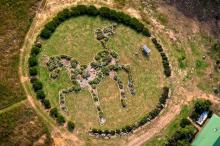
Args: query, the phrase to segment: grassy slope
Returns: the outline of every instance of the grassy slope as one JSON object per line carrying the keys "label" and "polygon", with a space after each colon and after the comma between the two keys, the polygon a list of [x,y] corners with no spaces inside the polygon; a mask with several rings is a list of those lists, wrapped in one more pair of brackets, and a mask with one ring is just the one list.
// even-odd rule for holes
{"label": "grassy slope", "polygon": [[39,0],[0,0],[0,21],[1,19],[0,28],[0,49],[1,47],[0,54],[0,96],[0,109],[4,108],[25,98],[25,96],[19,80],[18,73],[19,51],[23,42],[24,37],[31,23],[31,20],[37,7]]}
{"label": "grassy slope", "polygon": [[46,136],[45,143],[40,145],[44,145],[46,146],[51,145],[51,142],[50,135],[48,131],[42,121],[41,122],[32,109],[28,107],[24,103],[18,106],[17,106],[10,110],[0,114],[0,137],[1,141],[0,142],[0,146],[9,146],[16,145],[20,146],[33,145],[33,143],[37,141],[40,137],[44,135]]}

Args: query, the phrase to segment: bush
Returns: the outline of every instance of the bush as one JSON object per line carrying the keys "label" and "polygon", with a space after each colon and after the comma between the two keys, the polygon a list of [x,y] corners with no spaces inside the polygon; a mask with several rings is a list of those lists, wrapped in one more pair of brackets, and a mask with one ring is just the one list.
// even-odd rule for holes
{"label": "bush", "polygon": [[148,28],[144,27],[142,33],[144,36],[151,37],[151,34]]}
{"label": "bush", "polygon": [[65,122],[65,120],[64,116],[63,116],[59,114],[58,113],[57,122],[58,124],[63,125]]}
{"label": "bush", "polygon": [[99,9],[98,9],[94,6],[88,6],[88,7],[84,5],[77,5],[76,7],[72,7],[71,10],[67,9],[65,9],[59,13],[57,15],[54,19],[47,24],[45,26],[40,35],[41,38],[46,39],[50,38],[50,37],[55,30],[59,24],[68,19],[71,17],[74,17],[82,15],[96,16],[99,15],[104,18],[105,18],[121,23],[130,27],[138,32],[139,32],[148,37],[152,36],[151,35],[148,29],[137,19],[129,16],[130,15],[125,14],[122,12],[118,12],[107,7],[102,7]]}
{"label": "bush", "polygon": [[96,16],[100,13],[99,12],[96,7],[91,5],[91,7],[90,5],[87,9],[87,14],[91,16]]}
{"label": "bush", "polygon": [[37,57],[35,56],[30,56],[29,61],[28,59],[29,67],[32,67],[38,65]]}
{"label": "bush", "polygon": [[31,53],[32,56],[35,56],[39,54],[41,50],[40,49],[40,48],[34,45],[32,48]]}
{"label": "bush", "polygon": [[69,131],[71,132],[75,129],[75,125],[72,121],[68,121],[67,126]]}
{"label": "bush", "polygon": [[103,74],[108,76],[110,71],[108,67],[103,67],[101,70]]}
{"label": "bush", "polygon": [[41,38],[45,39],[49,39],[52,34],[52,33],[49,29],[45,27],[42,31],[40,35]]}
{"label": "bush", "polygon": [[59,21],[59,23],[60,23],[68,19],[69,17],[70,19],[71,13],[69,9],[64,9],[64,10],[58,13],[57,16],[56,16]]}
{"label": "bush", "polygon": [[42,103],[43,103],[43,104],[46,109],[50,109],[51,107],[50,101],[48,99],[44,99]]}
{"label": "bush", "polygon": [[58,111],[58,109],[56,108],[52,108],[50,111],[50,116],[54,118],[57,118],[59,114]]}
{"label": "bush", "polygon": [[191,123],[187,118],[183,118],[182,120],[181,118],[180,125],[181,128],[187,127],[186,126],[191,124]]}
{"label": "bush", "polygon": [[38,80],[36,77],[31,77],[30,82],[33,83]]}
{"label": "bush", "polygon": [[37,79],[32,83],[32,86],[35,92],[42,89],[43,88],[43,84]]}
{"label": "bush", "polygon": [[202,100],[200,99],[196,101],[194,105],[193,110],[190,117],[195,121],[197,120],[200,115],[204,112],[210,112],[211,102],[208,100]]}
{"label": "bush", "polygon": [[45,94],[43,90],[38,90],[36,93],[37,100],[38,99],[42,100],[45,99]]}
{"label": "bush", "polygon": [[35,67],[31,67],[30,69],[29,67],[29,72],[30,76],[36,76],[38,72],[37,73],[37,68]]}
{"label": "bush", "polygon": [[101,7],[99,10],[100,16],[106,18],[110,18],[111,17],[110,13],[110,9],[107,7]]}

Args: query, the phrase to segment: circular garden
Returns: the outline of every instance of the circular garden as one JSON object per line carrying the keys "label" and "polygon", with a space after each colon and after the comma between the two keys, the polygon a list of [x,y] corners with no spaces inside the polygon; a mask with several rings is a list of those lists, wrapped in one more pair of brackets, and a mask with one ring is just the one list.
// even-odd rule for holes
{"label": "circular garden", "polygon": [[[93,6],[78,5],[60,12],[52,20],[47,23],[39,35],[32,48],[28,61],[30,80],[35,96],[49,113],[50,117],[56,121],[60,126],[67,125],[68,129],[72,131],[75,127],[80,130],[89,132],[90,135],[100,137],[110,137],[120,135],[125,135],[148,123],[160,114],[164,107],[168,98],[169,90],[166,86],[165,79],[171,75],[171,71],[168,59],[162,47],[157,39],[153,37],[145,25],[137,19],[126,14],[106,7],[97,8]],[[150,53],[146,54],[143,46],[149,47]]]}

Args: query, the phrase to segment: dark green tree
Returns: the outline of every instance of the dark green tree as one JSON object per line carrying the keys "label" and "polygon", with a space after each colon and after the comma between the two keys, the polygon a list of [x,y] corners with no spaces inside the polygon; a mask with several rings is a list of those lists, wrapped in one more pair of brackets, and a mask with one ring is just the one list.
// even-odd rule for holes
{"label": "dark green tree", "polygon": [[69,131],[71,132],[75,129],[75,125],[72,121],[68,121],[67,126]]}

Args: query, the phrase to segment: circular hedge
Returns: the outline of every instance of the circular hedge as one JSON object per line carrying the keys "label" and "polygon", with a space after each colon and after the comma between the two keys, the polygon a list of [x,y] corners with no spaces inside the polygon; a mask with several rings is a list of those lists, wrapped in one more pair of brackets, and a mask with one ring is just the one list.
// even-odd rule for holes
{"label": "circular hedge", "polygon": [[[125,13],[114,10],[107,7],[96,8],[95,6],[78,5],[69,9],[65,9],[57,14],[51,21],[47,23],[39,35],[41,39],[45,40],[50,38],[58,26],[65,21],[71,18],[80,16],[85,15],[93,17],[99,16],[106,19],[119,23],[123,24],[131,28],[137,32],[142,34],[147,37],[151,37],[151,33],[145,25],[137,19],[126,14]],[[159,115],[159,114],[165,106],[166,102],[169,97],[169,87],[163,87],[163,92],[156,107],[153,110],[138,121],[136,123],[129,125],[113,130],[107,130],[109,129],[103,131],[99,129],[91,129],[89,133],[101,137],[106,136],[110,137],[116,135],[125,135],[131,132],[141,126],[149,122]],[[29,66],[29,72],[31,79],[32,86],[35,92],[37,97],[42,103],[46,109],[50,109],[51,107],[50,101],[46,97],[43,90],[43,84],[39,80],[37,76],[38,56],[41,50],[41,44],[36,42],[32,48],[28,62]],[[151,40],[159,52],[161,56],[164,69],[164,73],[166,77],[171,76],[171,70],[168,58],[165,53],[161,45],[156,38],[152,38]],[[60,114],[57,108],[53,108],[50,110],[50,114],[61,126],[66,121],[64,117]],[[68,123],[68,128],[72,130],[75,126],[70,120]],[[72,62],[72,66],[76,66],[77,62]],[[113,54],[116,56],[117,58],[117,54]]]}

